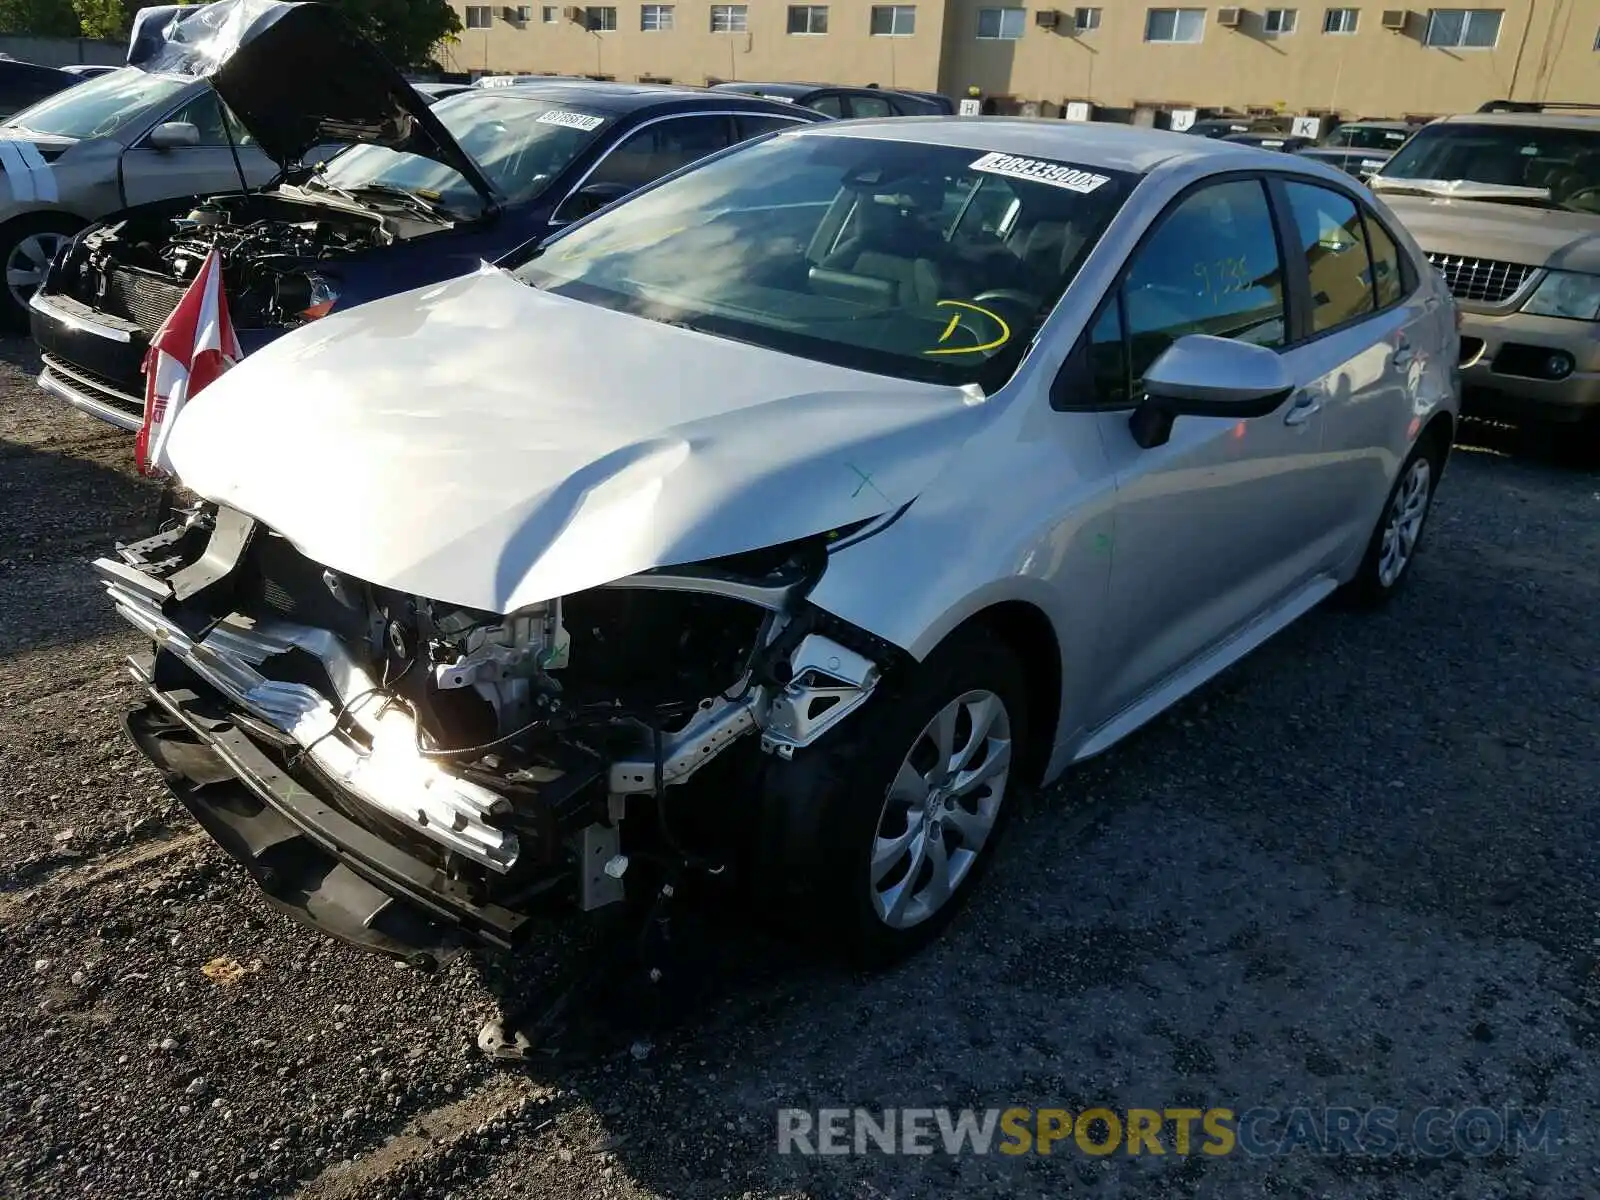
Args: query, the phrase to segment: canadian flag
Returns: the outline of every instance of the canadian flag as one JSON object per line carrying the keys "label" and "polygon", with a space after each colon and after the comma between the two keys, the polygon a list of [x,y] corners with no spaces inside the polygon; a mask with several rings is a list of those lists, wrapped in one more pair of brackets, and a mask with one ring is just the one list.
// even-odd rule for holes
{"label": "canadian flag", "polygon": [[166,450],[171,429],[186,402],[242,357],[229,314],[222,279],[222,259],[214,247],[205,259],[197,276],[153,339],[142,368],[146,376],[144,419],[136,441],[136,459],[139,471],[149,476],[172,473]]}

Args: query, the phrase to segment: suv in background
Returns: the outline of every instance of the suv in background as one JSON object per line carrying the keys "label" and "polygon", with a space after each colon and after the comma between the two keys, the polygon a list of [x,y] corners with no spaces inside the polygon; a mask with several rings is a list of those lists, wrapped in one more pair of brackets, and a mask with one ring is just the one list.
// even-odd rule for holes
{"label": "suv in background", "polygon": [[1489,105],[1476,114],[1445,117],[1418,130],[1369,181],[1414,235],[1449,286],[1461,312],[1461,377],[1465,411],[1527,423],[1580,424],[1592,438],[1600,429],[1600,106]]}

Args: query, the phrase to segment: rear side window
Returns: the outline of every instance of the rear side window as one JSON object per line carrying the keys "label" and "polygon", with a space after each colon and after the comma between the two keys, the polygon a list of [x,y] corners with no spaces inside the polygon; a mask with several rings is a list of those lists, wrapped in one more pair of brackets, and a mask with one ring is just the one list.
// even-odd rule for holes
{"label": "rear side window", "polygon": [[735,118],[738,128],[738,138],[742,141],[782,129],[791,128],[803,123],[786,117],[752,114],[742,114]]}
{"label": "rear side window", "polygon": [[882,97],[852,96],[850,100],[851,115],[855,118],[882,118],[896,115],[888,100]]}
{"label": "rear side window", "polygon": [[1372,269],[1360,214],[1353,200],[1323,187],[1300,183],[1287,183],[1286,188],[1292,210],[1299,252],[1305,257],[1311,292],[1310,318],[1312,334],[1329,331],[1373,312],[1376,306]]}
{"label": "rear side window", "polygon": [[842,118],[843,112],[840,96],[835,95],[825,95],[809,102],[806,106],[817,112],[832,118]]}
{"label": "rear side window", "polygon": [[1407,290],[1404,270],[1398,246],[1375,215],[1369,211],[1364,214],[1372,265],[1372,274],[1377,307],[1383,309],[1399,302]]}

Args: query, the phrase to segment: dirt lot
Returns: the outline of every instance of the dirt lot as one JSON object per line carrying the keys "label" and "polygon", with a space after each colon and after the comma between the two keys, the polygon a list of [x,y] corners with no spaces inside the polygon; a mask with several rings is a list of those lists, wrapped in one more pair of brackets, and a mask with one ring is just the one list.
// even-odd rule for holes
{"label": "dirt lot", "polygon": [[[32,390],[26,348],[0,343],[0,1196],[26,1197],[343,1197],[950,1196],[1600,1197],[1600,852],[1594,835],[1600,811],[1600,474],[1491,448],[1457,455],[1409,594],[1375,618],[1320,611],[1131,742],[1070,777],[1015,824],[979,899],[933,952],[886,976],[856,979],[804,961],[735,921],[716,925],[701,1009],[639,1062],[622,1042],[586,1068],[495,1065],[474,1049],[476,1029],[520,983],[572,968],[577,952],[559,942],[512,965],[465,959],[432,977],[322,942],[271,912],[126,747],[117,722],[133,694],[118,661],[133,645],[95,593],[84,560],[150,518],[154,494],[130,475],[131,439],[69,412]],[[1561,1109],[1562,1136],[1548,1151],[1435,1157],[1088,1155],[1063,1142],[1052,1156],[780,1157],[775,1134],[779,1106],[1088,1106],[1356,1106]]]}

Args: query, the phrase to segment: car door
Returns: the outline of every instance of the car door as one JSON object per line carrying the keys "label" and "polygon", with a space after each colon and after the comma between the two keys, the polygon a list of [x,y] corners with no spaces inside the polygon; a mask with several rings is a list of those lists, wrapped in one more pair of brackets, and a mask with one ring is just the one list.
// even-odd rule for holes
{"label": "car door", "polygon": [[1320,181],[1285,179],[1280,185],[1294,235],[1291,252],[1305,261],[1302,341],[1291,351],[1297,375],[1307,376],[1322,412],[1325,492],[1335,533],[1328,560],[1333,563],[1364,546],[1404,446],[1417,411],[1414,401],[1427,376],[1449,369],[1430,358],[1430,324],[1439,320],[1439,301],[1430,302],[1417,285],[1417,274],[1379,218],[1352,193]]}
{"label": "car door", "polygon": [[1298,393],[1269,415],[1245,420],[1184,416],[1176,420],[1167,444],[1142,449],[1129,428],[1129,411],[1142,396],[1142,375],[1177,338],[1191,333],[1236,338],[1284,351],[1290,342],[1289,295],[1274,214],[1263,178],[1249,175],[1212,180],[1192,188],[1168,207],[1130,258],[1124,276],[1087,335],[1090,361],[1096,364],[1100,429],[1116,482],[1107,631],[1097,672],[1104,723],[1164,686],[1210,651],[1275,608],[1295,603],[1327,557],[1322,503],[1315,493],[1322,413]]}
{"label": "car door", "polygon": [[[223,125],[225,109],[210,90],[193,97],[165,116],[160,123],[188,123],[200,132],[198,145],[160,149],[150,146],[148,131],[123,154],[122,173],[125,203],[129,206],[189,195],[204,195],[240,189],[240,168],[249,187],[263,186],[278,174],[279,168],[251,139],[230,112],[227,127]],[[231,130],[234,146],[229,144]]]}

